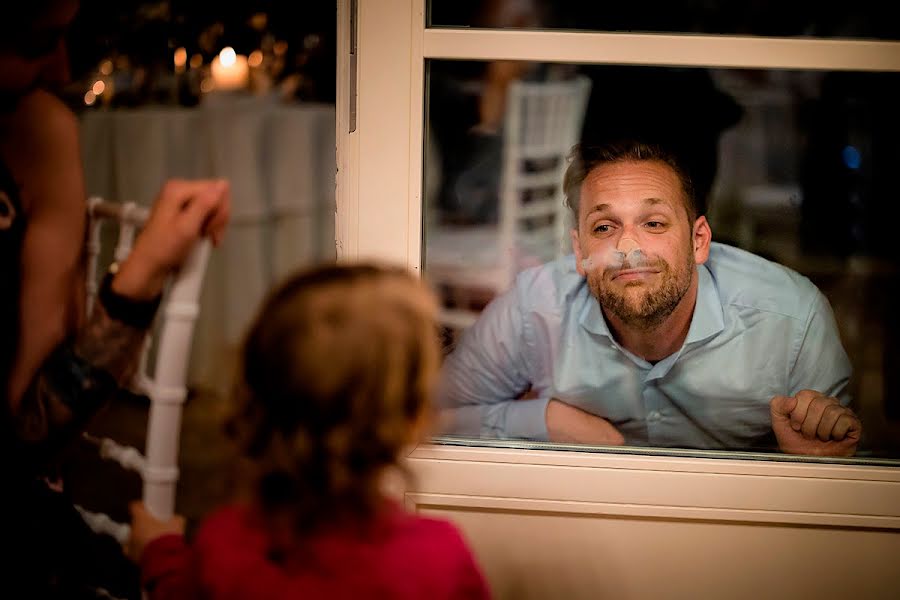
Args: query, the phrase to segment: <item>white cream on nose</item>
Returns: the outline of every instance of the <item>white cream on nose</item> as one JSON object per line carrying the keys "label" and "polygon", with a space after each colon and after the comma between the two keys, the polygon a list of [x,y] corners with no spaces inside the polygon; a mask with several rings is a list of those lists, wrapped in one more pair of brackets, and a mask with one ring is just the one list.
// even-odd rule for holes
{"label": "white cream on nose", "polygon": [[595,252],[581,261],[581,266],[584,271],[591,271],[597,269],[611,268],[616,269],[620,268],[627,262],[629,266],[633,267],[640,266],[646,261],[646,257],[639,245],[636,241],[630,238],[623,238],[619,242],[616,248],[609,248],[605,250],[599,250]]}
{"label": "white cream on nose", "polygon": [[626,255],[627,255],[631,252],[640,248],[640,244],[633,239],[628,237],[624,237],[619,240],[617,247],[618,251]]}
{"label": "white cream on nose", "polygon": [[596,269],[615,268],[621,267],[626,258],[626,254],[614,248],[610,248],[605,250],[599,250],[595,252],[581,261],[581,265],[584,271],[591,271]]}

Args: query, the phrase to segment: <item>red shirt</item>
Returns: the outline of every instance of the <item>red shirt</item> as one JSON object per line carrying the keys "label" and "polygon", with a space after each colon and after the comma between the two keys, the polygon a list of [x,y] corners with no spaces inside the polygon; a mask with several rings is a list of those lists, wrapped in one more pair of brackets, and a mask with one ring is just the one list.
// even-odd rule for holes
{"label": "red shirt", "polygon": [[276,563],[269,556],[272,540],[246,507],[229,506],[214,513],[202,524],[192,547],[188,547],[181,536],[169,535],[153,541],[146,548],[141,560],[142,580],[152,599],[203,598],[210,600],[325,598],[329,599],[372,598],[446,600],[453,599],[487,599],[489,594],[485,581],[459,532],[448,522],[409,514],[396,505],[380,517],[374,526],[364,531],[345,529],[318,533]]}

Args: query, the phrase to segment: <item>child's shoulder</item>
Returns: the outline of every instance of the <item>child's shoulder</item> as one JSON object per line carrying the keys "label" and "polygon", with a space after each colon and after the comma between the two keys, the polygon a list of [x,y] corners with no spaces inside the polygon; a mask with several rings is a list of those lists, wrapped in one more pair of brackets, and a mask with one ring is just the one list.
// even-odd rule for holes
{"label": "child's shoulder", "polygon": [[452,523],[444,519],[429,517],[410,512],[398,507],[393,511],[392,520],[398,531],[406,535],[419,535],[453,537],[460,537],[458,530]]}
{"label": "child's shoulder", "polygon": [[394,546],[404,550],[424,561],[434,561],[442,563],[455,557],[470,557],[470,552],[462,533],[453,524],[446,520],[428,517],[402,511],[395,520],[392,535]]}
{"label": "child's shoulder", "polygon": [[[406,556],[417,563],[416,569],[422,579],[429,582],[426,586],[429,589],[447,589],[450,598],[459,598],[482,599],[490,597],[486,581],[462,533],[450,521],[406,513],[398,530],[398,537],[403,551],[393,553],[395,557]],[[408,570],[409,562],[404,562],[404,568]]]}

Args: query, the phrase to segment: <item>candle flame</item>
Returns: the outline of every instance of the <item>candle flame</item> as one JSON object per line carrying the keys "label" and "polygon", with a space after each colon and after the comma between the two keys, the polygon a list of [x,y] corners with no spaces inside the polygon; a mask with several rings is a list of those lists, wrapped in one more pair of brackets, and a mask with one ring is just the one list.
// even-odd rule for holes
{"label": "candle flame", "polygon": [[176,69],[182,69],[186,66],[187,60],[187,53],[186,48],[180,47],[175,50],[173,59],[174,61],[174,65]]}
{"label": "candle flame", "polygon": [[219,55],[220,62],[223,66],[228,67],[233,66],[236,61],[236,53],[232,47],[226,47],[222,49]]}

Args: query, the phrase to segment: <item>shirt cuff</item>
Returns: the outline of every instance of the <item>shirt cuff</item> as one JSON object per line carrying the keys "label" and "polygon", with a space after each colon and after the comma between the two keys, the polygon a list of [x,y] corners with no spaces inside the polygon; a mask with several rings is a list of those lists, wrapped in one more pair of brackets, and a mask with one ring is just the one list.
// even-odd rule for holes
{"label": "shirt cuff", "polygon": [[550,397],[525,400],[513,400],[506,403],[504,421],[501,434],[505,434],[505,437],[522,438],[538,441],[548,441],[548,434],[546,424],[546,415],[547,405]]}

